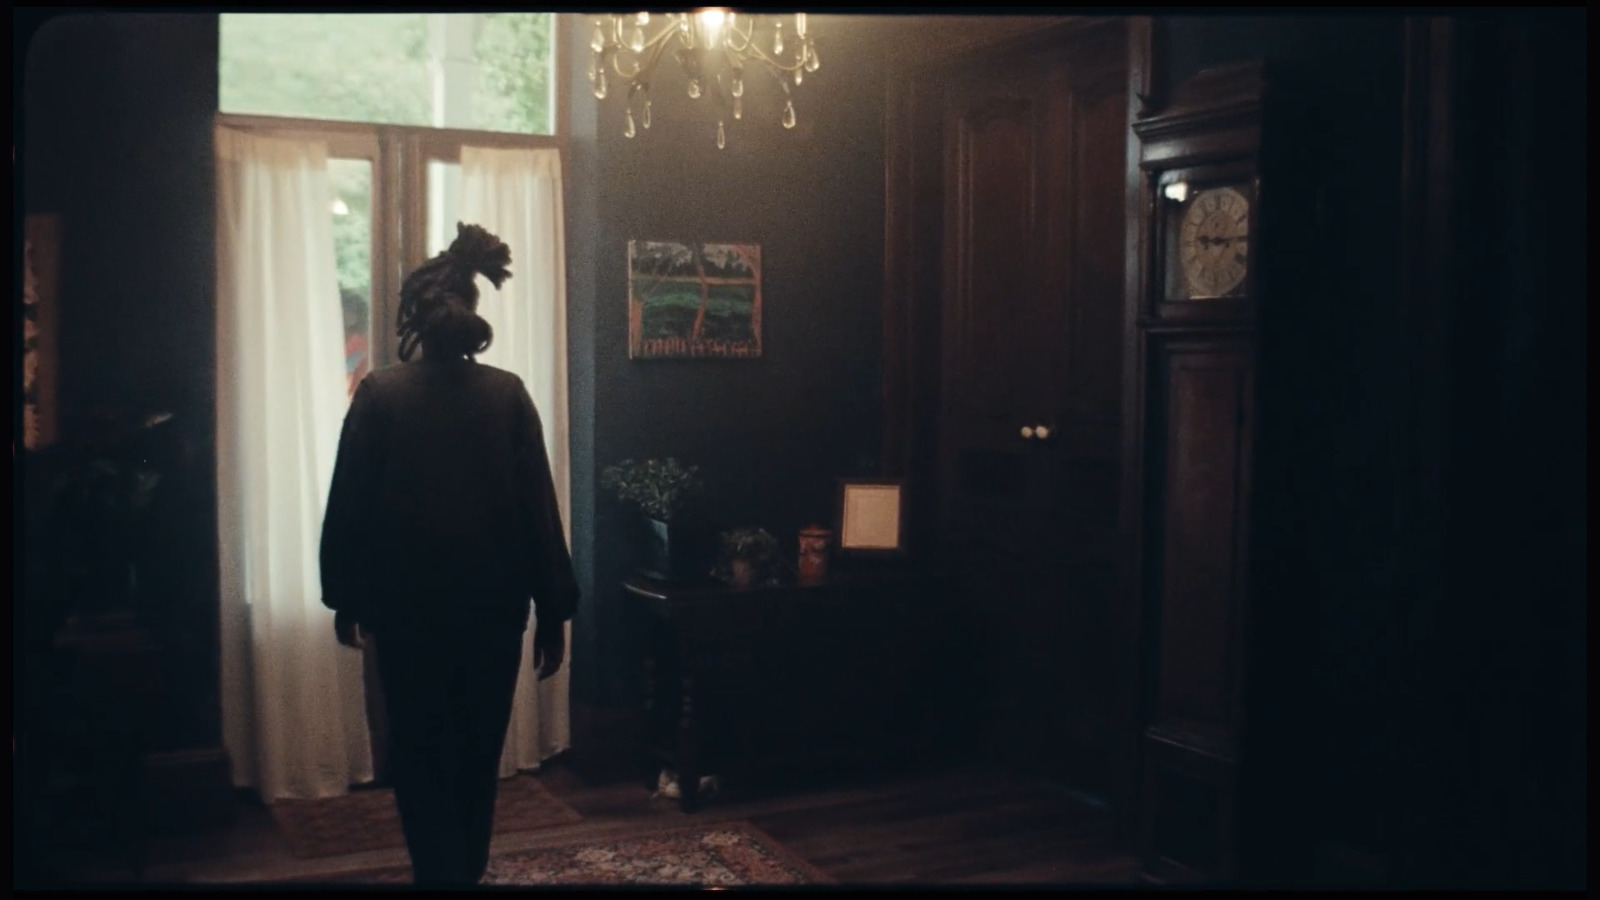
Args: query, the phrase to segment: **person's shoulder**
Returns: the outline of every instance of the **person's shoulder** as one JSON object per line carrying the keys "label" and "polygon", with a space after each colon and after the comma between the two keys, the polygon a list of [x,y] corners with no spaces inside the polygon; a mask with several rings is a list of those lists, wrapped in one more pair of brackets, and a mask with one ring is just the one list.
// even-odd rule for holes
{"label": "person's shoulder", "polygon": [[523,384],[521,377],[510,371],[490,364],[479,363],[477,367],[480,377],[487,382],[503,388],[513,389]]}
{"label": "person's shoulder", "polygon": [[391,364],[376,368],[368,372],[361,381],[360,386],[364,386],[371,390],[382,390],[404,378],[410,369],[403,364]]}

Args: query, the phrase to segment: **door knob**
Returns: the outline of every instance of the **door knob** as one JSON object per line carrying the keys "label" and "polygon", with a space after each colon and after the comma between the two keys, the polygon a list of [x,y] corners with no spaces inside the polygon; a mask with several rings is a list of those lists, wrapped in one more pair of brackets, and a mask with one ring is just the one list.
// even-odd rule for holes
{"label": "door knob", "polygon": [[1025,439],[1030,439],[1034,437],[1035,433],[1035,429],[1030,426],[1023,426],[1021,430],[1021,436]]}

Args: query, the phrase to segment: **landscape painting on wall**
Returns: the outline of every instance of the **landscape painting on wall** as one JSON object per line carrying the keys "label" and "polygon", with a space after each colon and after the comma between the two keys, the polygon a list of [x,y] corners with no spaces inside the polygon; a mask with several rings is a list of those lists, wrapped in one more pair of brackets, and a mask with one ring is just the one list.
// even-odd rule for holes
{"label": "landscape painting on wall", "polygon": [[753,244],[647,241],[629,242],[629,356],[633,359],[685,358],[753,358],[761,355],[761,275],[760,246]]}

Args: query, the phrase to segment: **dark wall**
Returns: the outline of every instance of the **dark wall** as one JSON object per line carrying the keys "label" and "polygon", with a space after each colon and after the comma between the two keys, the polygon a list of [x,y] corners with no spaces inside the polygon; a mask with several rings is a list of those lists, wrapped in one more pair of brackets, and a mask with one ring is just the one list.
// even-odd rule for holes
{"label": "dark wall", "polygon": [[1585,16],[1573,12],[1452,20],[1453,45],[1417,71],[1448,91],[1451,127],[1420,170],[1446,179],[1456,207],[1424,222],[1445,244],[1441,292],[1406,277],[1403,224],[1408,217],[1405,170],[1406,21],[1400,17],[1175,17],[1156,21],[1166,87],[1208,66],[1256,57],[1290,63],[1305,80],[1323,186],[1314,227],[1322,254],[1297,302],[1318,304],[1296,353],[1324,376],[1307,382],[1301,419],[1299,498],[1304,558],[1296,604],[1306,604],[1314,637],[1302,695],[1303,753],[1293,777],[1316,872],[1325,879],[1391,878],[1418,885],[1581,884],[1585,776],[1584,345]]}
{"label": "dark wall", "polygon": [[1450,872],[1461,885],[1582,888],[1586,880],[1586,477],[1586,214],[1586,10],[1572,9],[1460,21],[1455,32],[1459,88],[1450,99],[1457,130],[1454,250],[1459,261],[1451,288],[1448,457],[1442,466],[1448,497],[1447,570],[1437,602],[1418,611],[1428,641],[1415,643],[1422,676],[1413,730],[1429,758],[1413,808],[1431,840],[1413,849],[1412,868]]}
{"label": "dark wall", "polygon": [[[691,104],[676,73],[658,77],[653,128],[631,141],[623,137],[623,112],[615,96],[599,106],[597,149],[597,212],[593,294],[571,294],[573,306],[592,306],[595,322],[594,465],[597,469],[625,458],[673,456],[701,467],[708,486],[705,515],[714,528],[765,527],[792,557],[800,527],[833,519],[838,477],[870,474],[877,463],[880,441],[883,237],[883,94],[876,59],[856,18],[813,16],[823,67],[795,91],[801,126],[784,132],[774,88],[751,76],[744,121],[730,122],[727,148],[719,151],[704,99]],[[626,246],[633,239],[750,241],[762,245],[764,355],[754,360],[628,360]],[[625,641],[618,584],[629,566],[631,514],[603,496],[597,499],[593,590],[580,620],[574,655],[574,699],[599,706],[636,702],[636,681]]]}
{"label": "dark wall", "polygon": [[62,216],[59,403],[65,438],[81,433],[90,414],[101,408],[175,412],[180,468],[164,483],[150,540],[160,549],[159,564],[144,573],[144,582],[174,624],[176,679],[195,687],[174,698],[171,745],[190,746],[216,741],[216,557],[214,455],[214,194],[211,133],[217,101],[216,63],[217,29],[215,15],[103,14],[53,16],[19,9],[14,18],[22,68],[21,210]]}

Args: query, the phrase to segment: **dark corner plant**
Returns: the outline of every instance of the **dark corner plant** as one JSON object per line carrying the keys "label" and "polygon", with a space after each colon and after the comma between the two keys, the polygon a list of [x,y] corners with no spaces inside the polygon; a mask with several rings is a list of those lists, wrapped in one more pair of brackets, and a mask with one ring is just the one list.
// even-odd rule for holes
{"label": "dark corner plant", "polygon": [[607,467],[601,472],[601,486],[615,495],[620,500],[638,507],[647,517],[664,522],[671,522],[682,513],[687,503],[705,490],[698,466],[683,466],[675,458],[636,460],[628,459]]}
{"label": "dark corner plant", "polygon": [[141,546],[148,535],[148,514],[163,478],[161,445],[171,413],[140,416],[103,414],[85,440],[57,443],[38,452],[32,462],[36,495],[49,559],[56,617],[62,620],[71,615],[134,611]]}

